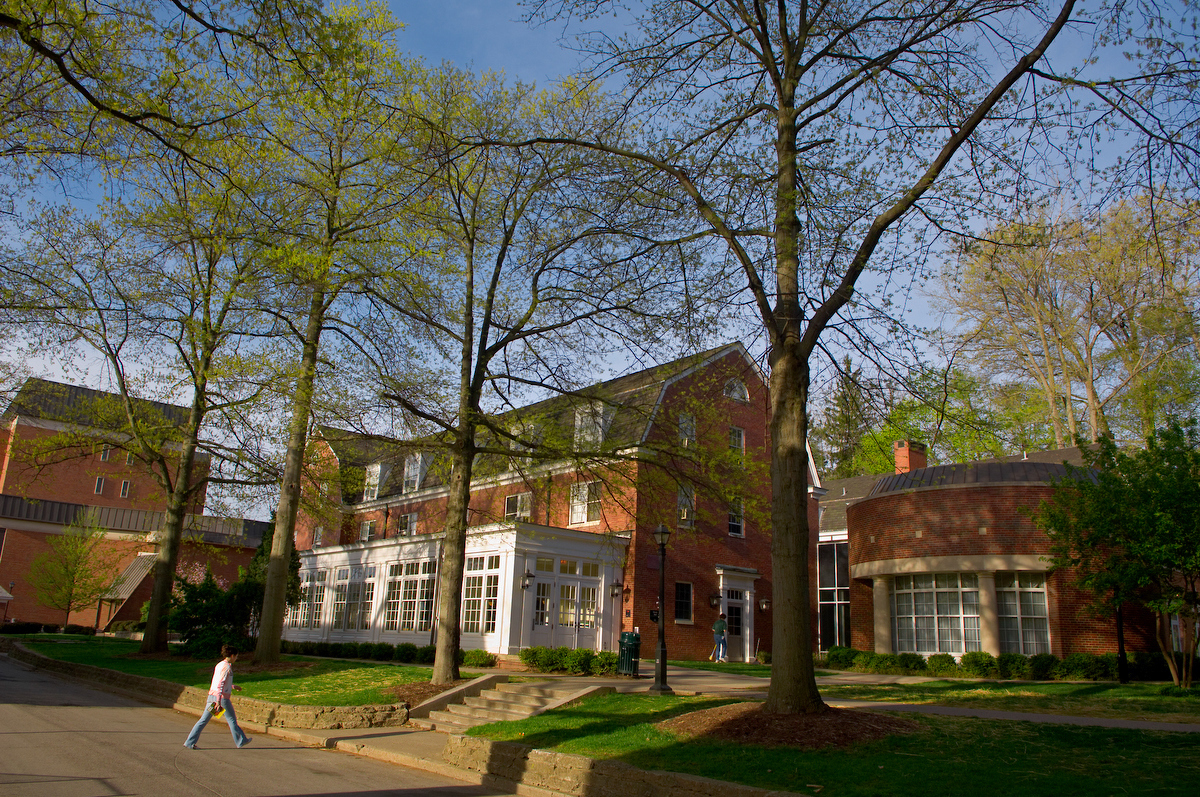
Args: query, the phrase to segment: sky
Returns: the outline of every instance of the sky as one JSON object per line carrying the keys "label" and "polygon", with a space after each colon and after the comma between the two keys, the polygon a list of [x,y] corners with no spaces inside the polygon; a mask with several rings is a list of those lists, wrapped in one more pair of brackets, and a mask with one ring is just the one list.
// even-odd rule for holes
{"label": "sky", "polygon": [[469,68],[475,71],[502,70],[512,79],[544,84],[571,70],[577,62],[576,54],[560,46],[562,26],[533,26],[520,20],[524,9],[513,0],[389,0],[389,9],[405,27],[398,37],[400,45],[405,51],[422,57],[432,66],[447,60],[462,68]]}

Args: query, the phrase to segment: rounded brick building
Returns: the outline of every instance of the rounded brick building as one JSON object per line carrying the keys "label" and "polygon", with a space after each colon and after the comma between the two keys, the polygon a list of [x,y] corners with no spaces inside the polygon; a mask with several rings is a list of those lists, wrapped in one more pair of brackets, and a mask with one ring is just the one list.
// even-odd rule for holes
{"label": "rounded brick building", "polygon": [[[1078,451],[1048,452],[1036,461],[1026,459],[923,467],[879,478],[865,498],[846,506],[851,598],[851,642],[855,648],[884,652],[949,653],[957,656],[972,651],[1057,654],[1116,652],[1115,624],[1111,618],[1099,617],[1088,608],[1088,595],[1071,585],[1075,576],[1069,571],[1049,572],[1049,540],[1034,525],[1029,514],[1052,495],[1052,482],[1069,474],[1063,459],[1078,459]],[[1142,609],[1126,615],[1126,645],[1129,650],[1154,650],[1152,618]],[[1059,455],[1058,463],[1047,461],[1050,455]]]}

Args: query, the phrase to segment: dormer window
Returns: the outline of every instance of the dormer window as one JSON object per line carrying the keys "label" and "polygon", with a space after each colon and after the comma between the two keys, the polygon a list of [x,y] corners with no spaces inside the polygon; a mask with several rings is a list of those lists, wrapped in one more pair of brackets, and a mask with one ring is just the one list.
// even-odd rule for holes
{"label": "dormer window", "polygon": [[575,413],[574,446],[578,450],[598,449],[603,441],[612,417],[613,409],[600,402],[594,402],[586,406],[576,408]]}
{"label": "dormer window", "polygon": [[373,500],[377,498],[381,479],[382,469],[382,463],[372,463],[366,467],[363,495],[363,500]]}
{"label": "dormer window", "polygon": [[748,391],[744,383],[738,379],[731,379],[725,383],[724,392],[725,396],[739,402],[749,402],[749,396]]}
{"label": "dormer window", "polygon": [[403,493],[414,492],[421,489],[426,473],[427,467],[425,456],[418,451],[405,457],[404,470],[404,478],[402,488]]}
{"label": "dormer window", "polygon": [[680,413],[678,420],[678,434],[680,447],[685,448],[694,448],[696,444],[696,423],[694,415],[686,413]]}

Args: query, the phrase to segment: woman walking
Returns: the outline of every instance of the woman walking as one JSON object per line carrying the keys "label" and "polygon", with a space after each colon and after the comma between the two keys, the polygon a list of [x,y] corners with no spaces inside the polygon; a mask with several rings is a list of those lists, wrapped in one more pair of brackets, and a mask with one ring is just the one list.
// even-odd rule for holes
{"label": "woman walking", "polygon": [[189,749],[197,749],[196,744],[202,731],[219,707],[224,709],[224,716],[230,728],[236,746],[240,748],[250,743],[252,739],[246,735],[238,725],[231,699],[231,691],[241,691],[240,687],[232,685],[232,666],[238,657],[238,650],[228,645],[223,645],[221,649],[223,660],[216,665],[206,703],[205,710],[185,741],[184,746]]}

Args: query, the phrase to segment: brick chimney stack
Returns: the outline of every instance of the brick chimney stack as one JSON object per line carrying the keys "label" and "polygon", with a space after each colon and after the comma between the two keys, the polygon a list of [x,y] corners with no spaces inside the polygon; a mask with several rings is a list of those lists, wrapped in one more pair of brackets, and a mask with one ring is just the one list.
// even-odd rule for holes
{"label": "brick chimney stack", "polygon": [[896,441],[893,445],[894,451],[895,473],[900,474],[927,467],[926,445],[922,443],[913,441]]}

